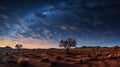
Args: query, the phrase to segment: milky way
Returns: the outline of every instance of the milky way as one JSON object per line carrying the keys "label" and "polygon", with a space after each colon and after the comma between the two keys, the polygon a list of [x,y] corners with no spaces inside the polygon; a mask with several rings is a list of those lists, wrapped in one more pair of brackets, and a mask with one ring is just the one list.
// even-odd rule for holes
{"label": "milky way", "polygon": [[[39,45],[41,46],[45,46],[49,47],[50,46],[54,47],[58,46],[59,42],[61,39],[65,39],[68,37],[72,37],[76,39],[77,41],[78,46],[86,45],[91,46],[99,45],[100,46],[109,46],[120,45],[120,20],[120,1],[116,0],[95,0],[97,1],[91,0],[43,0],[45,1],[39,0],[0,0],[0,39],[3,43],[3,41],[7,42],[6,41],[12,42],[12,44],[19,43],[21,43],[25,45],[27,44],[28,46],[31,45],[35,46]],[[31,42],[32,40],[32,44]]]}

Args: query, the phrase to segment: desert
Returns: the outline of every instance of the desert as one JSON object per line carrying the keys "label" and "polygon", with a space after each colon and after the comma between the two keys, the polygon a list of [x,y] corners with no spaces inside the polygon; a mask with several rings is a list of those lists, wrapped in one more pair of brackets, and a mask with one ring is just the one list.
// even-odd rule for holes
{"label": "desert", "polygon": [[79,48],[70,49],[69,54],[66,54],[64,49],[52,49],[54,48],[48,49],[24,49],[20,51],[18,50],[1,51],[0,52],[1,53],[0,56],[0,67],[67,67],[65,66],[74,67],[119,67],[120,65],[120,50],[118,47],[116,51],[114,48],[116,47],[106,48],[108,47],[84,47],[82,48],[83,47]]}

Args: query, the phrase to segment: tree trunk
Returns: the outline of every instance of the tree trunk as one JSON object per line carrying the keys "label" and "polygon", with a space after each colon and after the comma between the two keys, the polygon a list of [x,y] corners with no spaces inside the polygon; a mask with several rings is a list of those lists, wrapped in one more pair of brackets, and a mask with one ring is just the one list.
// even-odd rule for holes
{"label": "tree trunk", "polygon": [[66,54],[69,54],[69,48],[66,48]]}

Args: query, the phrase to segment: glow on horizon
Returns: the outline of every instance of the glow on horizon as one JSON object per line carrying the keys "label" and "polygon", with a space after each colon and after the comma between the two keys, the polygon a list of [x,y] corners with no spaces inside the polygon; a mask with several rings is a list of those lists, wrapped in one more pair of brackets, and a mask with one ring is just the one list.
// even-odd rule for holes
{"label": "glow on horizon", "polygon": [[[11,46],[9,47],[15,48],[15,45],[18,44],[22,44],[23,46],[23,48],[31,48],[29,49],[36,48],[46,48],[44,49],[51,48],[56,48],[58,46],[54,45],[56,44],[50,43],[46,40],[36,39],[34,39],[30,37],[28,38],[22,38],[18,40],[15,41],[9,40],[2,39],[4,40],[0,39],[0,47]],[[7,37],[3,37],[1,38],[5,38]]]}

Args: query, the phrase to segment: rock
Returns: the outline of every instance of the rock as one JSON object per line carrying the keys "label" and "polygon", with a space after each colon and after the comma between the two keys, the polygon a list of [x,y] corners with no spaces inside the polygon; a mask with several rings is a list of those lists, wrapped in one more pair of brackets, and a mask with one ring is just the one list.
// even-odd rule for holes
{"label": "rock", "polygon": [[110,55],[107,55],[107,59],[112,59],[112,54],[108,54]]}
{"label": "rock", "polygon": [[95,57],[102,56],[104,55],[101,53],[99,53],[95,55]]}
{"label": "rock", "polygon": [[118,59],[120,57],[114,56],[111,54],[110,53],[107,57],[107,59],[111,59],[110,60],[114,59]]}
{"label": "rock", "polygon": [[41,60],[41,62],[50,62],[50,61],[47,57],[43,57]]}
{"label": "rock", "polygon": [[18,64],[25,65],[29,64],[29,59],[24,57],[22,57],[18,59]]}
{"label": "rock", "polygon": [[111,55],[113,54],[111,54],[107,55],[108,58],[113,56]]}
{"label": "rock", "polygon": [[62,57],[60,56],[58,56],[57,55],[56,60],[62,60]]}
{"label": "rock", "polygon": [[120,54],[116,54],[118,55],[116,56],[120,58]]}

